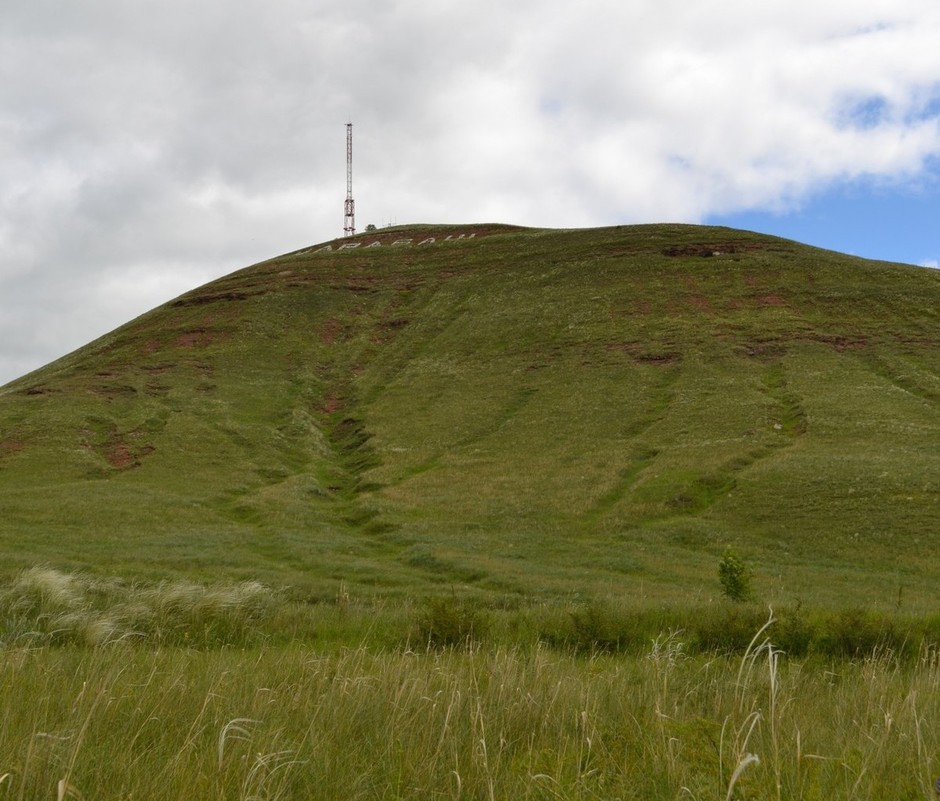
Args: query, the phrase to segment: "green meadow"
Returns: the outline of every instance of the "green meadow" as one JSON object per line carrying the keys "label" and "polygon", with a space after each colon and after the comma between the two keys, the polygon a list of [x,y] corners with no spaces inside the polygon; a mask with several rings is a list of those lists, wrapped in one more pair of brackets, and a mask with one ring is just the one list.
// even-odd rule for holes
{"label": "green meadow", "polygon": [[[0,798],[931,798],[940,769],[937,570],[940,518],[940,272],[911,266],[871,262],[755,233],[676,224],[562,231],[484,225],[388,229],[271,259],[189,292],[0,391]],[[718,569],[731,558],[744,567],[748,592],[733,601]]]}

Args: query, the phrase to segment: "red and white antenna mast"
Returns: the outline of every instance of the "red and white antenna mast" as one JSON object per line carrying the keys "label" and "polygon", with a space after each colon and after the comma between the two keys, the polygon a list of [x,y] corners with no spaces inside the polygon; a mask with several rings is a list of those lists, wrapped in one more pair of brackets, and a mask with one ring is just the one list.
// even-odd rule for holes
{"label": "red and white antenna mast", "polygon": [[344,205],[344,232],[345,236],[351,236],[355,234],[355,207],[354,200],[352,196],[352,123],[347,123],[346,127],[347,131],[347,194]]}

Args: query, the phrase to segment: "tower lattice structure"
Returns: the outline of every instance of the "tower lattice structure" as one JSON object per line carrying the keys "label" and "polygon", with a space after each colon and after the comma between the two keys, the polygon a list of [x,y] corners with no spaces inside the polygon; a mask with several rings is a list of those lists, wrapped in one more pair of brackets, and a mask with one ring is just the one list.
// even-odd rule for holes
{"label": "tower lattice structure", "polygon": [[347,193],[344,205],[344,232],[345,236],[351,236],[355,234],[355,203],[352,194],[352,122],[346,125],[347,133]]}

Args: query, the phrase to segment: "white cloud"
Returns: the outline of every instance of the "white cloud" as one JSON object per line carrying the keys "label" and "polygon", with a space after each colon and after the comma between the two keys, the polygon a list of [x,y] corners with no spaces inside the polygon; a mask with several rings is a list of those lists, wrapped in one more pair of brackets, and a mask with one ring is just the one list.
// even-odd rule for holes
{"label": "white cloud", "polygon": [[[341,231],[345,173],[344,122],[355,122],[355,190],[359,222],[492,221],[564,227],[638,221],[697,221],[710,214],[752,208],[785,208],[832,182],[862,177],[914,179],[940,151],[940,7],[932,0],[773,0],[759,4],[737,0],[519,0],[515,3],[399,0],[353,0],[344,4],[295,0],[139,0],[133,4],[96,0],[75,4],[35,0],[0,10],[0,339],[0,383],[71,349],[185,288],[255,260],[335,236]],[[55,298],[67,287],[73,299]]]}

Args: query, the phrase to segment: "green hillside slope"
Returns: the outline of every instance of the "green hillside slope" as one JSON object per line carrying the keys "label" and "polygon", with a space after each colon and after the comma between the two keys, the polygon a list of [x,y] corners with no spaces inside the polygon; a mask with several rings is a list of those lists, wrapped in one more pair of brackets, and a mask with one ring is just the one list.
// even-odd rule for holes
{"label": "green hillside slope", "polygon": [[866,261],[756,234],[695,226],[639,226],[569,232],[482,226],[389,229],[330,244],[266,261],[188,293],[75,353],[0,390],[0,542],[7,571],[39,563],[125,574],[248,577],[301,586],[314,595],[334,595],[341,582],[359,592],[401,593],[435,589],[546,596],[607,592],[659,599],[714,594],[716,563],[729,544],[754,564],[761,597],[790,602],[806,597],[829,603],[930,603],[940,524],[940,272]]}

